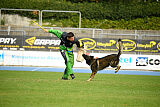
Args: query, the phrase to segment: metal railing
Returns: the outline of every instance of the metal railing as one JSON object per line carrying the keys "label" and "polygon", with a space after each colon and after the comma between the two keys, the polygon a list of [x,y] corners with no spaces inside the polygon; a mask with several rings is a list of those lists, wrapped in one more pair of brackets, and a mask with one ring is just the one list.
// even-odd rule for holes
{"label": "metal railing", "polygon": [[44,12],[49,12],[56,13],[54,12],[59,13],[78,13],[79,15],[79,26],[78,24],[79,27],[77,28],[81,28],[81,12],[79,11],[69,11],[55,10],[42,10],[28,9],[11,9],[5,8],[1,8],[0,11],[0,24],[1,26],[1,21],[2,13],[1,15],[2,11],[7,11],[5,10],[10,11],[26,11],[31,12],[29,11],[34,12],[35,11],[39,13],[38,15],[39,17],[38,21],[39,19],[39,24],[42,25],[43,15]]}
{"label": "metal railing", "polygon": [[[9,30],[11,31],[5,30],[0,30],[0,35],[26,35],[25,31],[23,30]],[[22,32],[20,34],[16,32]]]}
{"label": "metal railing", "polygon": [[42,9],[41,14],[40,18],[41,16],[40,22],[41,20],[40,25],[42,25],[42,22],[43,18],[42,20],[43,16],[43,12],[51,12],[55,13],[53,12],[64,13],[78,13],[79,15],[79,28],[81,28],[81,12],[79,11],[67,11],[53,10],[43,10]]}
{"label": "metal railing", "polygon": [[38,11],[39,15],[39,23],[41,23],[41,19],[40,14],[41,16],[40,11],[41,10],[29,9],[11,9],[5,8],[1,8],[0,11],[0,26],[1,24],[1,13],[3,10],[16,11],[32,11],[30,12]]}

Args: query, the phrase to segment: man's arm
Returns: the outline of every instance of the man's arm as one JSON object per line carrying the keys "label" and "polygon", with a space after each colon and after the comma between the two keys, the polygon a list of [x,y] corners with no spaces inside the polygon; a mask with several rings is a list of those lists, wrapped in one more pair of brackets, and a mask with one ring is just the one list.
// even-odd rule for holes
{"label": "man's arm", "polygon": [[75,37],[75,42],[78,48],[83,48],[84,46],[83,42],[80,41],[76,38]]}
{"label": "man's arm", "polygon": [[59,30],[50,29],[50,30],[45,29],[45,32],[47,32],[51,33],[55,35],[60,39],[63,32]]}

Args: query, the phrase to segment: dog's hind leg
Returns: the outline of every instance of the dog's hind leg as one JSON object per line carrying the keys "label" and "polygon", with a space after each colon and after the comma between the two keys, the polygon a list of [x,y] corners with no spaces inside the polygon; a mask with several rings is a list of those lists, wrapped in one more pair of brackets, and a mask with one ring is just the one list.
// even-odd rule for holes
{"label": "dog's hind leg", "polygon": [[94,77],[97,72],[96,70],[96,72],[92,72],[91,76],[90,77],[87,81],[91,81]]}
{"label": "dog's hind leg", "polygon": [[86,81],[91,81],[93,79],[91,78],[90,78]]}
{"label": "dog's hind leg", "polygon": [[115,68],[115,73],[119,72],[117,71],[122,67],[118,65],[116,69]]}

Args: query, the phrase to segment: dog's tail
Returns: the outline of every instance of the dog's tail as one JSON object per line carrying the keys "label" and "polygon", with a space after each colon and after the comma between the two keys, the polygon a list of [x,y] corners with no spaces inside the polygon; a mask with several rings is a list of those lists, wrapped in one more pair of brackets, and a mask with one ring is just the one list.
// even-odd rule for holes
{"label": "dog's tail", "polygon": [[119,49],[118,55],[116,56],[120,57],[120,55],[121,55],[123,50],[121,49],[123,49],[122,44],[122,43],[121,39],[118,39]]}

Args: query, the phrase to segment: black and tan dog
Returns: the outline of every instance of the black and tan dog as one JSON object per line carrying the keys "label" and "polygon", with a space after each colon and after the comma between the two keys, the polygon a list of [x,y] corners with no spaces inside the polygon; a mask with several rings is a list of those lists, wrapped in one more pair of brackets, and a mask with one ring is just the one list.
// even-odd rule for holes
{"label": "black and tan dog", "polygon": [[110,66],[114,68],[116,67],[115,72],[116,73],[117,73],[121,66],[119,66],[120,56],[122,52],[122,43],[121,39],[118,40],[119,46],[119,50],[118,54],[112,54],[101,58],[95,59],[94,56],[89,56],[84,54],[82,55],[83,57],[86,61],[86,62],[90,67],[92,71],[92,73],[89,79],[88,80],[88,81],[92,80],[97,72],[97,71],[102,70],[105,68]]}

